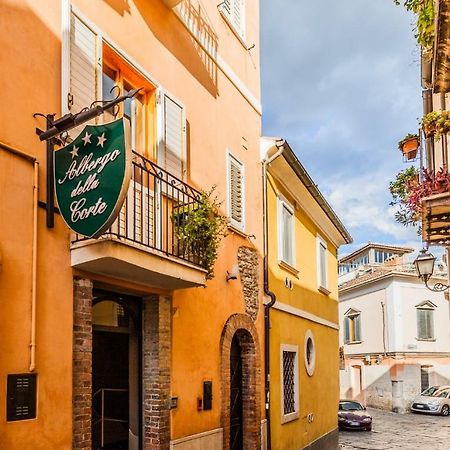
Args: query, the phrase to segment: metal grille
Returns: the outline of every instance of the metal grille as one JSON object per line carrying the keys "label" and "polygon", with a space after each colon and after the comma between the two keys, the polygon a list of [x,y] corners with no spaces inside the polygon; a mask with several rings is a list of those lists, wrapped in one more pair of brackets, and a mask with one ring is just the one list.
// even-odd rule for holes
{"label": "metal grille", "polygon": [[[198,241],[192,242],[183,238],[182,230],[186,219],[192,211],[200,207],[201,193],[192,187],[143,156],[133,151],[132,172],[128,193],[121,210],[116,220],[112,225],[99,239],[117,239],[121,241],[127,241],[149,249],[187,261],[201,267],[205,266],[204,246]],[[76,234],[72,242],[84,241],[89,239]]]}
{"label": "metal grille", "polygon": [[7,421],[15,421],[36,418],[36,374],[18,374],[16,375],[8,375],[7,380]]}
{"label": "metal grille", "polygon": [[295,388],[294,369],[296,353],[288,351],[283,351],[283,382],[284,404],[284,414],[295,412]]}

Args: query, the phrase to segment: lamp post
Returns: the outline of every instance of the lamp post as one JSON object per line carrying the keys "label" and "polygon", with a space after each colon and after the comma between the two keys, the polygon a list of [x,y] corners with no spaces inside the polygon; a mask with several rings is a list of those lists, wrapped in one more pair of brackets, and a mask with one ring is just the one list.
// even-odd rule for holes
{"label": "lamp post", "polygon": [[442,292],[448,290],[450,286],[439,282],[431,287],[428,284],[429,279],[433,274],[434,266],[436,259],[427,249],[422,249],[417,257],[414,262],[414,264],[417,270],[419,278],[424,281],[425,286],[430,290],[436,292]]}

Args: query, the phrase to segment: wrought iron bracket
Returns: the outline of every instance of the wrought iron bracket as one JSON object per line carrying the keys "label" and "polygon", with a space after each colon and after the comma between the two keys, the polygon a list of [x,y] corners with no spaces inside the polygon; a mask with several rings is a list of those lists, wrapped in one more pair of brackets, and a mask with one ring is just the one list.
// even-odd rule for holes
{"label": "wrought iron bracket", "polygon": [[[66,145],[67,136],[63,139],[61,135],[78,126],[102,114],[106,111],[112,108],[114,117],[118,115],[117,105],[127,99],[136,96],[143,88],[138,88],[131,91],[124,95],[119,96],[120,90],[112,101],[98,101],[94,102],[88,107],[84,108],[76,114],[69,113],[55,120],[55,113],[49,114],[35,113],[32,117],[43,117],[46,121],[46,131],[36,128],[36,133],[39,137],[40,141],[46,141],[46,221],[48,229],[54,227],[55,198],[54,191],[54,149],[55,145]],[[119,87],[114,86],[111,90],[111,92]]]}
{"label": "wrought iron bracket", "polygon": [[425,281],[425,286],[430,290],[434,292],[443,292],[449,290],[450,286],[439,282],[435,283],[432,287],[428,285],[428,281],[429,280]]}

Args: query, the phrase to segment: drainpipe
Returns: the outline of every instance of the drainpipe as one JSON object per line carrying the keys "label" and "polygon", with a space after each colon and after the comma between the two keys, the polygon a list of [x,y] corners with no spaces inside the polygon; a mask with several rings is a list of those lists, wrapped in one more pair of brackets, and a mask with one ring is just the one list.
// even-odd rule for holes
{"label": "drainpipe", "polygon": [[383,340],[382,338],[383,344],[383,348],[385,358],[387,356],[386,339],[386,317],[385,304],[382,300],[381,302],[382,314],[382,324]]}
{"label": "drainpipe", "polygon": [[0,148],[28,161],[33,164],[33,198],[32,249],[32,270],[31,301],[31,325],[30,348],[30,364],[29,371],[32,372],[35,370],[36,338],[36,307],[37,299],[36,295],[37,287],[37,227],[38,205],[38,189],[39,163],[35,157],[4,143],[0,142]]}
{"label": "drainpipe", "polygon": [[274,160],[281,155],[284,150],[284,140],[278,140],[275,145],[278,149],[274,155],[267,159],[263,160],[262,165],[263,197],[263,217],[264,237],[263,241],[264,267],[264,293],[270,298],[270,302],[264,305],[264,357],[265,379],[265,400],[267,432],[267,449],[271,450],[270,405],[270,361],[269,357],[270,347],[270,341],[269,337],[270,329],[270,308],[276,303],[276,297],[274,293],[269,290],[268,271],[268,243],[267,192],[267,166]]}

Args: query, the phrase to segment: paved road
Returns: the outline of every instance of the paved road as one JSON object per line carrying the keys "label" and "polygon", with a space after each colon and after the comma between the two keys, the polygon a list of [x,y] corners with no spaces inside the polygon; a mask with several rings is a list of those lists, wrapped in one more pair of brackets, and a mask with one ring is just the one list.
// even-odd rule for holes
{"label": "paved road", "polygon": [[373,423],[372,432],[350,431],[341,431],[339,434],[340,449],[387,450],[397,449],[408,450],[446,450],[450,449],[450,416],[445,417],[410,413],[406,414],[399,414],[368,408],[368,412],[373,416]]}

